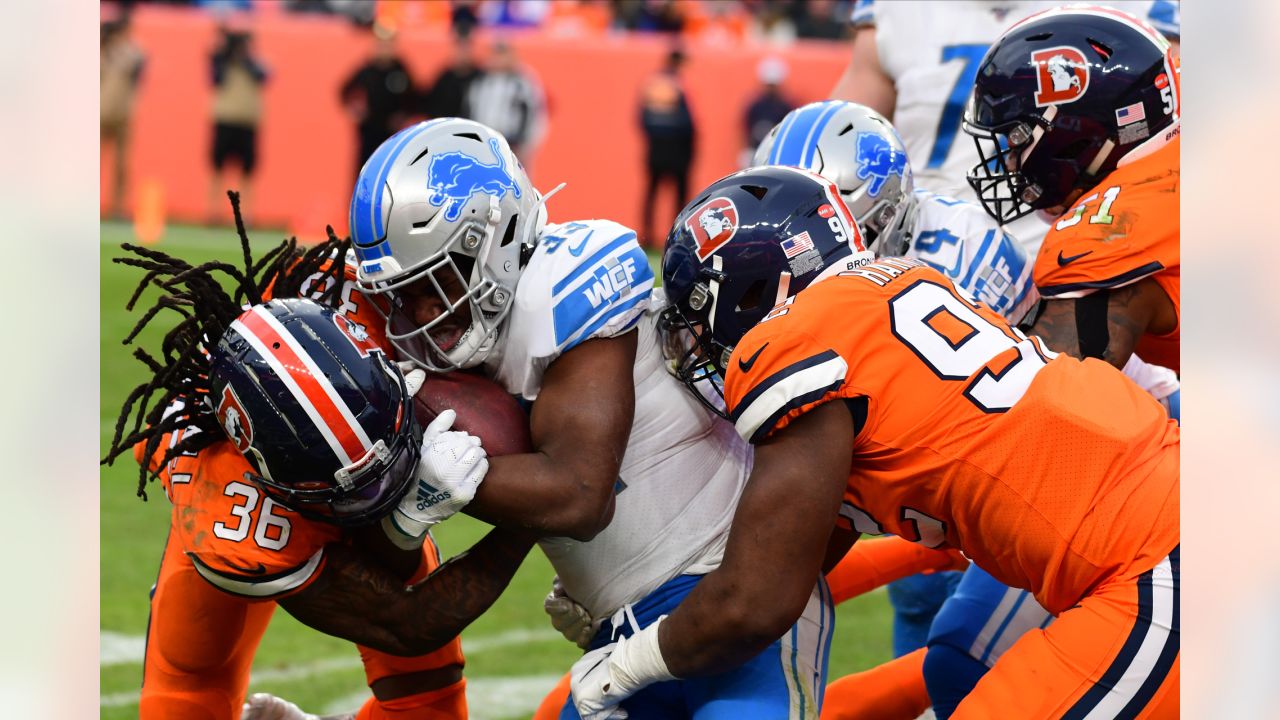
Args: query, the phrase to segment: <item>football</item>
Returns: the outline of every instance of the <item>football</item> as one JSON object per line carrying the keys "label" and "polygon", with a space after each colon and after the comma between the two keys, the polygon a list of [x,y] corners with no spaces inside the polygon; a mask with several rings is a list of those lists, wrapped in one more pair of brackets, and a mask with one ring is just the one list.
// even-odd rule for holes
{"label": "football", "polygon": [[452,408],[457,416],[452,429],[465,431],[480,438],[489,457],[530,452],[532,448],[528,424],[528,416],[516,399],[497,383],[478,374],[465,372],[454,372],[445,374],[431,374],[415,397],[415,410],[418,421],[425,427],[442,411]]}

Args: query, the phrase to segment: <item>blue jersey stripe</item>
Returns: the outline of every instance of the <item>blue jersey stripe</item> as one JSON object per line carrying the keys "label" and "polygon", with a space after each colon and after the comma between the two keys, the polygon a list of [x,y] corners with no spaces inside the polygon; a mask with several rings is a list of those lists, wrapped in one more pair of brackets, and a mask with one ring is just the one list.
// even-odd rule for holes
{"label": "blue jersey stripe", "polygon": [[602,259],[625,244],[636,239],[636,232],[628,232],[612,241],[607,245],[593,254],[570,273],[552,287],[552,297],[558,295],[568,286],[580,277]]}
{"label": "blue jersey stripe", "polygon": [[596,320],[586,327],[573,334],[566,340],[562,341],[562,350],[566,351],[590,336],[606,323],[621,314],[635,307],[642,302],[647,302],[651,294],[651,289],[646,289],[641,293],[624,303],[606,308]]}
{"label": "blue jersey stripe", "polygon": [[[997,230],[992,228],[984,236],[981,245],[974,259],[985,258],[989,247],[996,234]],[[970,265],[964,277],[959,284],[962,288],[969,288],[971,280],[976,270],[981,263],[975,262]]]}

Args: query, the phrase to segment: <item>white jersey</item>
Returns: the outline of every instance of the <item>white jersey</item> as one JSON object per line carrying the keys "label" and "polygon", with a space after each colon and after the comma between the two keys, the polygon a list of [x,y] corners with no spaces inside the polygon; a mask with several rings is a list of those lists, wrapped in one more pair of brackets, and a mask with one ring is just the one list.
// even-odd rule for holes
{"label": "white jersey", "polygon": [[[891,119],[903,140],[914,171],[916,186],[945,195],[978,202],[965,177],[978,159],[973,141],[961,130],[961,120],[980,62],[988,48],[1013,24],[1034,13],[1064,4],[1051,0],[976,0],[932,2],[857,0],[852,16],[855,27],[874,27],[880,67],[895,83],[896,101]],[[1176,38],[1180,29],[1179,6],[1170,0],[1113,0],[1104,3],[1146,20],[1164,34]],[[1033,214],[1010,224],[1009,231],[1025,244],[1033,258],[1049,226]]]}
{"label": "white jersey", "polygon": [[980,207],[972,203],[917,189],[915,195],[918,208],[912,244],[905,255],[919,259],[946,275],[962,290],[1004,316],[1011,324],[1018,325],[1038,298],[1032,279],[1033,264],[1023,246],[1003,229]]}
{"label": "white jersey", "polygon": [[616,486],[615,510],[611,524],[588,543],[560,537],[539,541],[568,593],[595,618],[610,615],[623,605],[640,600],[668,580],[683,573],[703,574],[719,565],[734,509],[751,467],[751,450],[730,425],[711,415],[666,369],[655,324],[662,305],[661,294],[653,291],[654,275],[633,231],[610,221],[593,220],[548,226],[521,277],[499,357],[490,370],[509,391],[531,401],[537,397],[545,371],[559,355],[589,338],[614,337],[634,329],[639,332],[634,370],[635,404],[633,424]]}

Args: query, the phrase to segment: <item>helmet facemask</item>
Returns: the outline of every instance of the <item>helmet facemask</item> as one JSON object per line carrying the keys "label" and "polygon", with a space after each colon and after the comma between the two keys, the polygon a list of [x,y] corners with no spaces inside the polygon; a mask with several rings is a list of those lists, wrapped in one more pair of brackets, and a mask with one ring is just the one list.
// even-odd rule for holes
{"label": "helmet facemask", "polygon": [[714,339],[710,318],[712,302],[707,284],[697,283],[683,303],[674,303],[663,310],[658,319],[658,328],[663,352],[669,372],[684,384],[703,405],[716,415],[728,420],[727,405],[724,393],[724,374],[734,347],[721,345]]}
{"label": "helmet facemask", "polygon": [[334,481],[339,485],[336,490],[332,483],[321,481],[305,481],[289,485],[273,481],[265,465],[249,460],[257,472],[245,474],[276,501],[305,517],[345,527],[366,525],[382,517],[400,500],[415,477],[420,446],[421,433],[409,408],[407,415],[412,425],[410,431],[397,436],[390,447],[380,438],[365,456],[350,465],[335,472]]}
{"label": "helmet facemask", "polygon": [[[380,283],[362,283],[362,291],[373,294],[385,294],[390,302],[386,315],[386,336],[402,356],[433,372],[444,372],[473,367],[483,362],[496,344],[514,294],[514,288],[487,271],[497,227],[494,222],[464,222],[442,247],[415,268],[401,274],[392,281]],[[425,324],[419,324],[414,315],[415,300],[420,297],[436,298],[443,310]],[[514,236],[517,218],[507,222],[506,234]],[[496,214],[496,199],[491,199],[491,216]]]}
{"label": "helmet facemask", "polygon": [[[472,121],[450,118],[424,123],[389,139],[362,171],[352,201],[352,225],[357,231],[355,250],[360,263],[356,281],[365,295],[383,295],[387,337],[403,357],[435,373],[475,367],[485,362],[497,349],[521,273],[545,221],[544,198],[535,190],[505,140],[493,130]],[[427,313],[421,303],[431,303]]]}
{"label": "helmet facemask", "polygon": [[[862,216],[855,219],[866,240],[867,248],[878,256],[888,256],[893,257],[905,255],[912,245],[918,206],[914,193],[910,191],[893,199],[887,198],[878,202]],[[842,191],[841,195],[849,206],[853,207],[853,196],[860,190],[864,190],[865,186],[848,193]]]}
{"label": "helmet facemask", "polygon": [[1035,204],[1042,197],[1043,189],[1028,179],[1019,169],[1021,163],[1031,151],[1040,134],[1025,122],[1015,121],[990,128],[978,127],[966,117],[962,127],[974,140],[980,160],[968,173],[967,178],[988,214],[1000,224],[1005,224],[1031,213],[1039,207]]}

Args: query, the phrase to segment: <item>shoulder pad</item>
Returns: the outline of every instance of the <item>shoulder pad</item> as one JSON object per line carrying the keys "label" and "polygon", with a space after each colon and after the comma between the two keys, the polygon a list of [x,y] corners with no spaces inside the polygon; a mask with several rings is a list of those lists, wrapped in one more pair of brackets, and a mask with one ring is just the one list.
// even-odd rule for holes
{"label": "shoulder pad", "polygon": [[1105,181],[1051,225],[1035,261],[1034,280],[1042,296],[1055,298],[1081,297],[1097,290],[1122,287],[1157,273],[1180,265],[1178,211],[1177,172],[1168,172],[1136,182],[1124,182],[1117,178],[1114,184]]}
{"label": "shoulder pad", "polygon": [[654,282],[654,275],[644,251],[639,245],[634,231],[612,221],[592,220],[548,226],[521,281],[517,294],[526,302],[551,308],[551,338],[556,352],[563,352],[592,337],[609,337],[629,329],[646,309]]}

